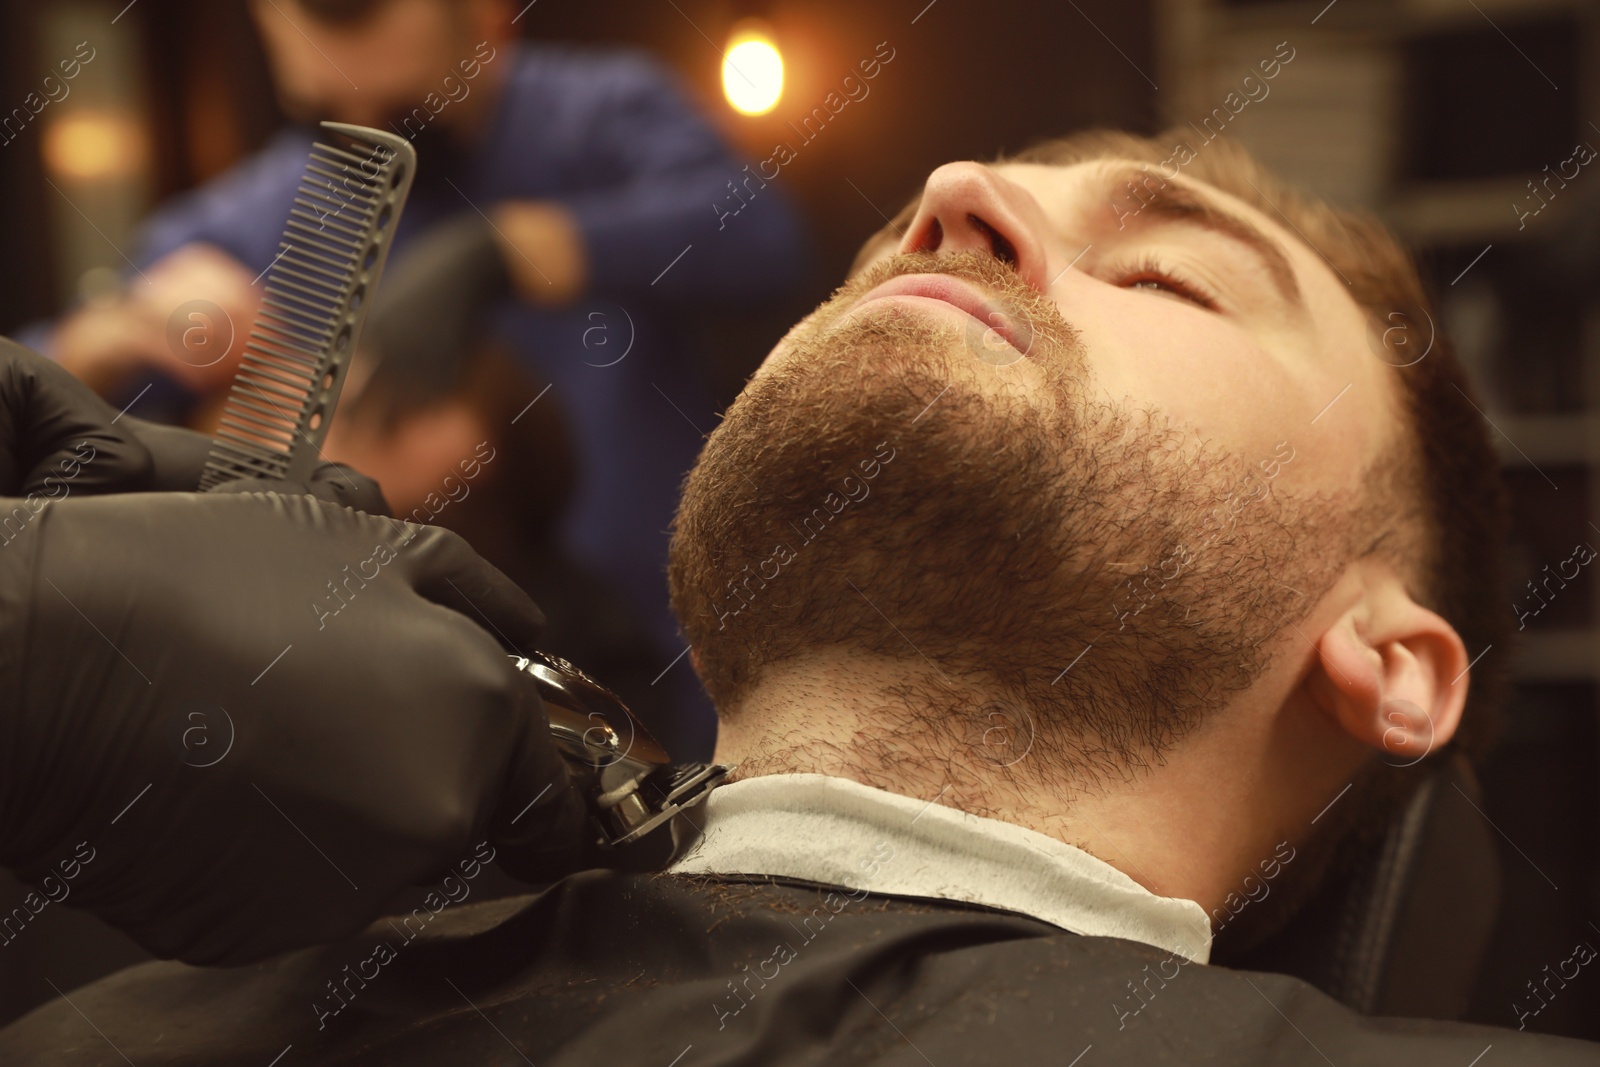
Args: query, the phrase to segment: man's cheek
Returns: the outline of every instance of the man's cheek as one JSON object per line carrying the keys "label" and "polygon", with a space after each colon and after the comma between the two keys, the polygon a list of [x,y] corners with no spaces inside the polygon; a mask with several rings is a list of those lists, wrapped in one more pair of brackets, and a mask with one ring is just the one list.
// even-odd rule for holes
{"label": "man's cheek", "polygon": [[1084,353],[1085,369],[1092,395],[1116,404],[1132,401],[1162,400],[1175,388],[1186,391],[1195,361],[1207,358],[1206,352],[1196,350],[1203,338],[1190,325],[1175,319],[1163,298],[1120,292],[1099,300],[1076,301],[1069,292],[1063,302],[1072,308],[1067,320],[1078,329]]}
{"label": "man's cheek", "polygon": [[[1169,420],[1173,429],[1189,431],[1227,451],[1248,453],[1255,437],[1268,434],[1277,421],[1297,416],[1304,384],[1290,379],[1282,360],[1273,357],[1251,337],[1206,314],[1186,314],[1186,306],[1165,297],[1145,296],[1137,307],[1120,302],[1111,313],[1092,314],[1082,311],[1073,318],[1082,335],[1091,393],[1114,404],[1152,408]],[[1283,438],[1281,434],[1264,442],[1262,456],[1271,455],[1272,445]]]}

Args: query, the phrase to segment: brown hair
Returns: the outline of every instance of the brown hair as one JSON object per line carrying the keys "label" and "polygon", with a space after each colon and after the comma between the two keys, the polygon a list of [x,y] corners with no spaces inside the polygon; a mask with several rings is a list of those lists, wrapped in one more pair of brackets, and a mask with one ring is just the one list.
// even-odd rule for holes
{"label": "brown hair", "polygon": [[295,0],[296,4],[312,17],[325,24],[346,26],[362,23],[392,0]]}
{"label": "brown hair", "polygon": [[347,25],[356,24],[365,21],[389,0],[295,0],[296,4],[319,22],[331,25]]}

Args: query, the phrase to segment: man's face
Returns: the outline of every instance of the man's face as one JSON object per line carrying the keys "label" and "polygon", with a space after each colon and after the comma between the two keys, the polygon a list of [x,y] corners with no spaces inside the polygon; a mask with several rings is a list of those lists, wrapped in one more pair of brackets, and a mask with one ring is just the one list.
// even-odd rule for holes
{"label": "man's face", "polygon": [[1136,200],[1124,184],[1131,162],[1105,161],[1071,166],[953,164],[935,171],[904,234],[870,254],[839,292],[780,341],[713,434],[687,484],[675,529],[670,572],[674,601],[719,711],[729,714],[769,666],[829,646],[902,659],[926,679],[903,694],[907,721],[987,740],[996,721],[1081,769],[1109,770],[1164,747],[1261,676],[1282,634],[1332,583],[1377,523],[1361,479],[1392,440],[1396,403],[1388,368],[1371,353],[1365,318],[1334,271],[1286,226],[1209,187],[1155,177]]}
{"label": "man's face", "polygon": [[[294,0],[254,0],[253,9],[282,102],[291,115],[304,121],[327,119],[382,129],[421,108],[430,94],[443,99],[445,76],[461,81],[460,61],[473,59],[471,9],[477,5],[428,0],[387,0],[368,18],[349,24],[330,24],[317,19]],[[445,127],[456,121],[448,106],[430,124]]]}
{"label": "man's face", "polygon": [[[1303,490],[1346,489],[1391,441],[1397,410],[1393,377],[1369,344],[1367,319],[1334,269],[1279,216],[1269,216],[1218,190],[1129,161],[1103,160],[1068,166],[956,163],[935,170],[904,236],[885,233],[838,294],[797,327],[767,358],[768,367],[791,358],[790,339],[805,332],[818,339],[850,320],[919,316],[973,328],[959,309],[924,299],[886,298],[849,310],[880,277],[902,273],[895,256],[927,246],[937,224],[939,253],[972,249],[992,251],[996,234],[1012,247],[1017,274],[1000,301],[1041,293],[1075,331],[1085,354],[1086,387],[1107,401],[1155,407],[1201,438],[1249,460],[1271,457],[1278,442],[1289,440],[1297,457],[1284,482]],[[987,375],[993,383],[1035,388],[1051,373],[1042,360],[1024,357]],[[1211,207],[1257,232],[1278,254],[1255,249],[1249,240],[1201,224],[1201,207]],[[967,351],[951,351],[951,363],[972,365]],[[1192,192],[1210,203],[1191,205],[1179,192]],[[986,358],[1003,363],[1007,355],[998,349]],[[1164,200],[1178,200],[1169,215]]]}

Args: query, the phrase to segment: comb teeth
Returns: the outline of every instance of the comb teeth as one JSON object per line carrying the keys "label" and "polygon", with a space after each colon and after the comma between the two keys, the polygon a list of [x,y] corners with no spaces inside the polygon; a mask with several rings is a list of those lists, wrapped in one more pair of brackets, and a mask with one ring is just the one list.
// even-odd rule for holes
{"label": "comb teeth", "polygon": [[376,285],[415,170],[415,151],[407,141],[385,131],[325,122],[321,127],[356,150],[316,142],[290,209],[278,257],[269,265],[260,311],[250,334],[199,487],[202,491],[245,476],[305,483],[315,468],[372,288]]}

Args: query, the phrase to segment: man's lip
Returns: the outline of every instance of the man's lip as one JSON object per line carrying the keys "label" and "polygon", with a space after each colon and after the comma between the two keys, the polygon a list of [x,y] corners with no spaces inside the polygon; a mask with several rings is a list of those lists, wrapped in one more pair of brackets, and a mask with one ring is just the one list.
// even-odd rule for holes
{"label": "man's lip", "polygon": [[965,312],[987,329],[992,329],[1008,343],[1015,345],[1008,317],[1003,310],[1004,305],[963,280],[947,275],[925,273],[896,276],[873,288],[852,303],[846,313],[871,300],[891,296],[914,296],[940,300]]}

